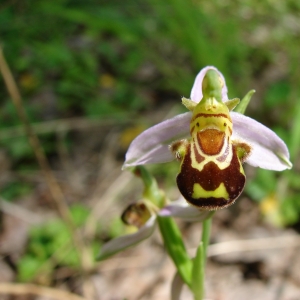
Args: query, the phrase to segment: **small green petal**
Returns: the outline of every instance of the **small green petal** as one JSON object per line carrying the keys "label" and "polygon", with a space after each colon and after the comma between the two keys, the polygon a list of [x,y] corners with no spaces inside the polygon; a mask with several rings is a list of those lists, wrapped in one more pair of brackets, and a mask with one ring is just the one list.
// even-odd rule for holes
{"label": "small green petal", "polygon": [[197,103],[190,99],[183,97],[182,98],[182,103],[188,110],[193,111],[197,104]]}
{"label": "small green petal", "polygon": [[229,100],[224,102],[224,104],[228,107],[229,111],[231,111],[240,103],[240,99],[236,98]]}

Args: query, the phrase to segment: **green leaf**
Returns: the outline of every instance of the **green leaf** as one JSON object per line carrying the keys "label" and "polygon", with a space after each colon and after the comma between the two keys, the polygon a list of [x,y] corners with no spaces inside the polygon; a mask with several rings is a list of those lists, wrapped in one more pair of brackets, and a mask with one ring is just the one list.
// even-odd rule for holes
{"label": "green leaf", "polygon": [[205,269],[207,252],[207,248],[209,244],[211,224],[212,222],[212,217],[214,213],[215,212],[212,212],[211,217],[203,221],[202,228],[202,239],[197,249],[196,255],[193,261],[192,276],[191,289],[194,295],[194,299],[197,300],[202,300],[204,295],[204,289]]}
{"label": "green leaf", "polygon": [[192,276],[191,289],[194,295],[194,299],[197,300],[202,300],[204,292],[204,280],[205,274],[204,267],[205,267],[203,262],[205,261],[204,251],[203,242],[200,242],[200,243],[197,249],[196,255],[193,261]]}
{"label": "green leaf", "polygon": [[89,211],[87,207],[79,203],[75,204],[73,204],[70,210],[73,220],[77,227],[78,226],[82,226],[86,220],[89,214]]}
{"label": "green leaf", "polygon": [[300,104],[298,104],[295,108],[294,122],[293,123],[292,129],[290,133],[290,137],[289,146],[291,158],[293,160],[295,160],[297,156],[298,153],[299,155],[300,143]]}
{"label": "green leaf", "polygon": [[21,258],[18,263],[18,279],[23,282],[27,282],[31,280],[33,278],[40,267],[42,262],[38,259],[37,258],[30,255],[26,255]]}
{"label": "green leaf", "polygon": [[256,175],[254,179],[248,182],[245,188],[246,191],[254,200],[259,201],[263,198],[268,194],[270,194],[276,191],[276,187],[278,182],[278,180],[275,175],[275,173],[269,170],[259,169],[257,169],[257,171]]}
{"label": "green leaf", "polygon": [[282,82],[277,82],[272,84],[268,89],[266,92],[264,99],[264,103],[269,109],[273,109],[273,108],[286,103],[286,99],[289,97],[291,90],[289,83],[285,81],[280,81]]}

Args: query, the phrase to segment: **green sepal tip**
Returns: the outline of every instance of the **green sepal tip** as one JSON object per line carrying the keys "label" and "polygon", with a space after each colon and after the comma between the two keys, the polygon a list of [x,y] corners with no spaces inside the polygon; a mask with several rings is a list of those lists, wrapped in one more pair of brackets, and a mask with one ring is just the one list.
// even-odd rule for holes
{"label": "green sepal tip", "polygon": [[240,102],[236,108],[235,107],[234,111],[239,113],[241,114],[244,114],[246,110],[248,105],[250,102],[252,96],[255,92],[255,90],[250,90],[244,97]]}

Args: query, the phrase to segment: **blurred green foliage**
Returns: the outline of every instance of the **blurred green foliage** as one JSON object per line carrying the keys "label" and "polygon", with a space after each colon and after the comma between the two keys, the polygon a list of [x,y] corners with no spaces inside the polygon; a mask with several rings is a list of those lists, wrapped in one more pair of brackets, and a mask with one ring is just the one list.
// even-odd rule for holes
{"label": "blurred green foliage", "polygon": [[[22,282],[35,281],[42,283],[51,283],[53,271],[59,267],[71,268],[73,271],[80,270],[80,263],[78,255],[73,245],[70,232],[67,225],[59,217],[48,221],[38,226],[31,227],[27,247],[25,253],[18,262],[17,266],[18,270],[18,280]],[[101,235],[105,239],[111,239],[124,234],[124,226],[120,218],[116,218],[111,224],[105,226],[98,221],[97,237]],[[83,227],[91,211],[83,204],[78,203],[71,205],[70,210],[71,216],[74,223],[79,229]],[[99,239],[91,241],[90,247],[94,258],[97,257],[101,243]]]}
{"label": "blurred green foliage", "polygon": [[[30,120],[34,122],[76,117],[120,120],[133,120],[144,112],[156,112],[164,101],[173,101],[174,105],[180,106],[180,95],[188,96],[195,76],[200,69],[207,65],[215,65],[226,77],[230,97],[241,97],[250,89],[257,89],[247,113],[276,131],[288,143],[295,169],[280,174],[257,169],[257,176],[247,185],[246,192],[251,198],[261,203],[269,201],[262,211],[276,225],[287,225],[299,222],[300,210],[299,198],[300,96],[299,74],[300,2],[296,0],[273,0],[263,1],[253,0],[215,1],[193,0],[126,0],[100,0],[12,1],[4,0],[0,6],[0,41],[9,64],[18,82]],[[68,232],[62,221],[57,221],[32,230],[27,250],[19,264],[19,280],[26,281],[34,277],[42,266],[51,271],[53,264],[47,265],[51,256],[57,263],[67,266],[77,266],[77,254],[68,248],[60,253],[59,249],[69,242]],[[20,164],[33,164],[33,156],[25,137],[1,138],[1,131],[21,124],[1,80],[0,93],[0,147],[7,149],[15,167],[21,169]],[[30,190],[23,184],[9,183],[2,191],[2,196],[12,200]],[[47,154],[55,154],[54,137],[50,134],[42,139]],[[73,209],[72,213],[75,221],[80,225],[86,218],[86,209]],[[173,165],[160,171],[154,170],[162,177],[175,177]],[[112,236],[119,232],[119,225],[115,225],[111,231]],[[152,121],[142,120],[148,127]]]}
{"label": "blurred green foliage", "polygon": [[[267,83],[263,90],[266,97],[265,106],[276,105],[284,98],[287,114],[295,95],[288,92],[292,90],[299,93],[297,82],[298,49],[297,40],[300,28],[297,24],[300,8],[297,1],[218,1],[201,1],[167,0],[163,2],[155,0],[139,1],[128,0],[126,3],[118,1],[75,0],[41,1],[30,0],[13,5],[8,2],[3,7],[0,13],[0,23],[1,43],[8,61],[18,78],[32,121],[37,121],[65,116],[86,115],[99,118],[110,116],[133,114],[142,109],[149,109],[149,100],[145,91],[173,90],[179,95],[188,95],[195,75],[203,66],[213,64],[223,72],[227,80],[230,95],[243,95],[251,86],[253,79],[261,79],[265,71],[273,65],[282,65],[283,75]],[[0,120],[2,126],[15,125],[18,121],[15,114],[1,111]],[[46,104],[42,97],[34,101],[33,96],[38,96],[46,89],[51,91],[53,100]],[[1,88],[1,99],[7,103],[7,92]]]}
{"label": "blurred green foliage", "polygon": [[[54,219],[39,226],[33,227],[30,232],[28,245],[26,252],[18,262],[18,276],[20,281],[29,281],[34,279],[38,279],[38,276],[42,274],[50,276],[52,271],[57,265],[70,267],[79,268],[79,263],[78,256],[75,249],[72,246],[70,233],[65,223],[60,219]],[[78,226],[82,226],[89,214],[89,210],[85,206],[78,204],[71,206],[70,210],[74,223]]]}
{"label": "blurred green foliage", "polygon": [[33,191],[33,187],[26,182],[14,181],[7,183],[6,186],[2,188],[1,192],[1,196],[6,200],[11,201],[28,194]]}

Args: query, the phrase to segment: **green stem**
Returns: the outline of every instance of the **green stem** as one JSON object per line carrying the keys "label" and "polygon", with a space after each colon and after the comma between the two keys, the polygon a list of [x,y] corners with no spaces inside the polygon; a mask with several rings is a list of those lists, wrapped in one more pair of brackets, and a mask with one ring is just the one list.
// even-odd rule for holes
{"label": "green stem", "polygon": [[201,279],[201,285],[200,283],[201,291],[201,296],[202,294],[201,300],[203,299],[204,295],[204,289],[205,273],[205,269],[207,254],[207,248],[209,244],[210,236],[210,232],[211,228],[212,218],[210,217],[203,222],[202,233],[202,243],[203,247],[202,264],[201,269],[202,267],[202,272],[201,272],[203,275]]}
{"label": "green stem", "polygon": [[165,201],[166,201],[164,193],[159,188],[157,183],[155,179],[148,171],[145,167],[141,166],[137,166],[134,170],[134,174],[142,179],[144,184],[144,188],[143,197],[146,199],[148,199],[154,204],[158,207],[161,208],[165,205]]}
{"label": "green stem", "polygon": [[205,220],[204,221],[202,227],[202,239],[204,255],[204,260],[203,262],[205,267],[206,260],[207,248],[209,244],[210,236],[211,225],[212,221],[212,217],[209,218]]}
{"label": "green stem", "polygon": [[197,250],[195,258],[193,259],[192,278],[191,289],[193,293],[194,299],[195,300],[201,300],[203,299],[204,291],[203,284],[204,272],[204,268],[203,263],[204,257],[203,244],[204,243],[200,242]]}

